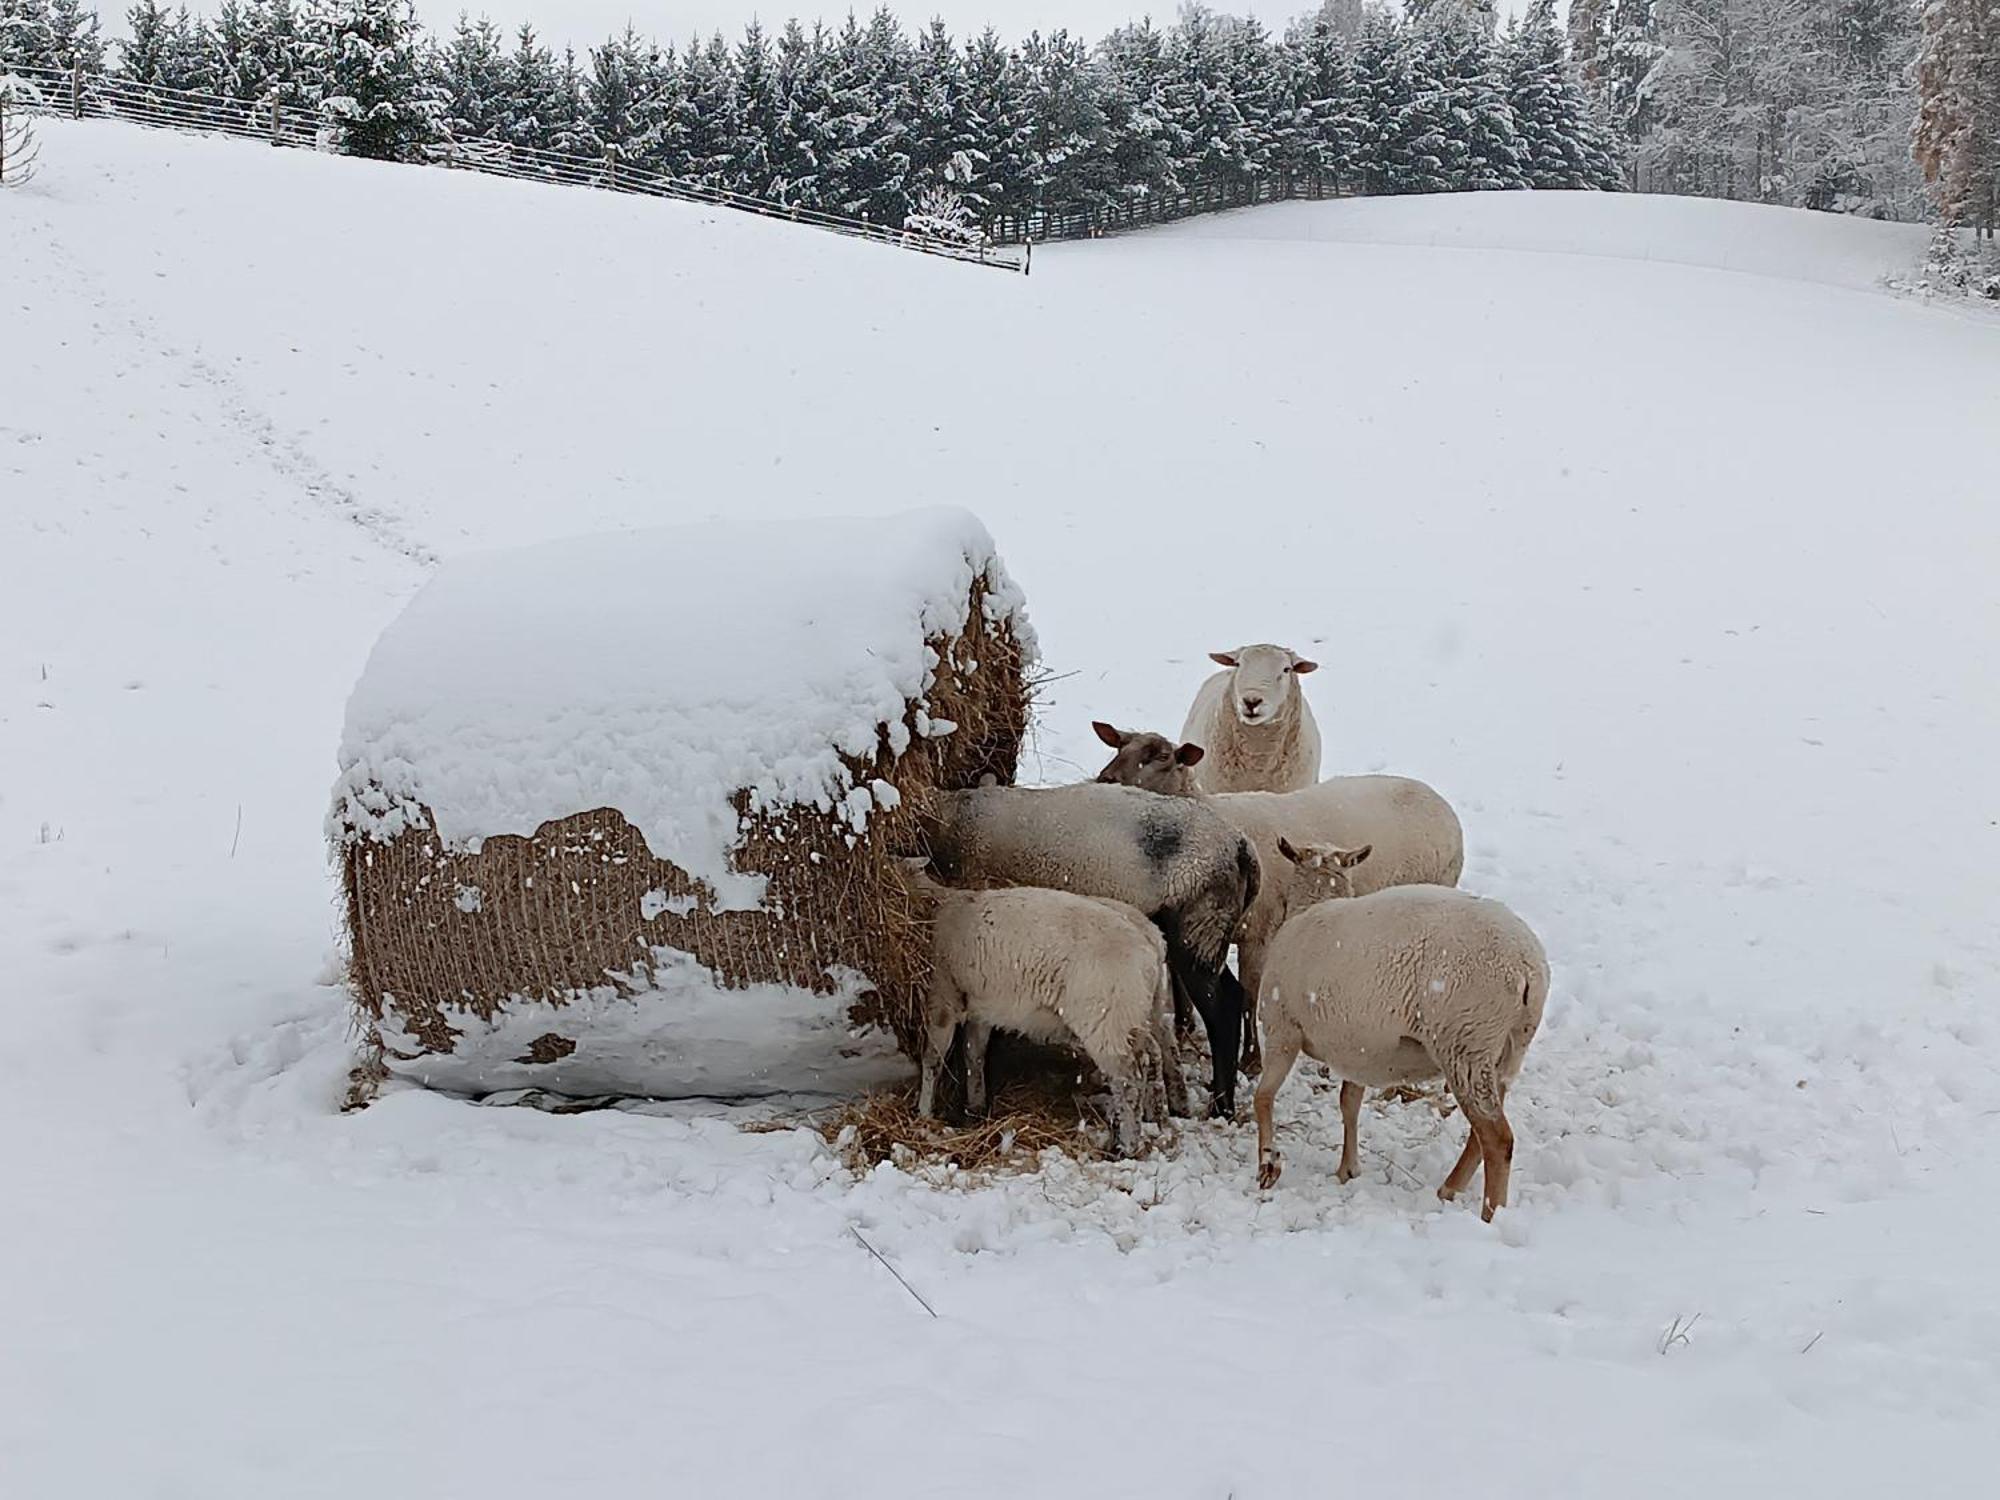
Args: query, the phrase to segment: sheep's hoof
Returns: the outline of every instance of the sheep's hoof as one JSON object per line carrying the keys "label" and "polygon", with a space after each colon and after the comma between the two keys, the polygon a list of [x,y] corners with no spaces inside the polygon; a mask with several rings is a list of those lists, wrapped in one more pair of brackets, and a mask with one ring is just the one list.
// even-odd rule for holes
{"label": "sheep's hoof", "polygon": [[1282,1169],[1282,1161],[1277,1152],[1270,1152],[1260,1161],[1257,1180],[1259,1188],[1265,1190],[1273,1188],[1279,1180]]}
{"label": "sheep's hoof", "polygon": [[1337,1170],[1335,1175],[1338,1183],[1344,1185],[1354,1179],[1358,1174],[1358,1169],[1344,1162]]}
{"label": "sheep's hoof", "polygon": [[1441,1202],[1448,1203],[1455,1201],[1457,1194],[1456,1190],[1447,1185],[1441,1185],[1437,1190],[1437,1197]]}
{"label": "sheep's hoof", "polygon": [[1233,1120],[1235,1116],[1233,1100],[1224,1100],[1220,1098],[1214,1098],[1211,1103],[1208,1117],[1229,1120]]}
{"label": "sheep's hoof", "polygon": [[1482,1206],[1481,1218],[1483,1222],[1491,1222],[1499,1205],[1488,1199]]}

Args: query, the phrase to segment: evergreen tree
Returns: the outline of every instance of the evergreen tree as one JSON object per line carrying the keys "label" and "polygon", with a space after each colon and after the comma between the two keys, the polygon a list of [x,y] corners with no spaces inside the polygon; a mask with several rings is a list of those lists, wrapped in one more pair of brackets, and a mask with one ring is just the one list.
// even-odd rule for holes
{"label": "evergreen tree", "polygon": [[424,75],[418,48],[420,33],[410,0],[338,0],[320,21],[319,53],[325,78],[321,112],[341,153],[381,160],[404,161],[417,159],[423,146],[437,139],[444,107],[440,91]]}
{"label": "evergreen tree", "polygon": [[167,32],[158,83],[164,88],[187,91],[216,92],[218,80],[215,65],[215,42],[206,21],[192,15],[186,6],[181,6]]}
{"label": "evergreen tree", "polygon": [[1419,27],[1435,77],[1446,92],[1450,119],[1445,128],[1449,136],[1441,151],[1450,191],[1483,191],[1523,188],[1529,185],[1523,166],[1524,154],[1493,43],[1482,16],[1476,11],[1440,12]]}
{"label": "evergreen tree", "polygon": [[774,155],[778,142],[782,109],[774,57],[759,22],[750,21],[735,53],[736,86],[731,139],[727,152],[730,162],[728,187],[759,198],[772,196],[778,176]]}
{"label": "evergreen tree", "polygon": [[50,67],[53,48],[48,10],[46,0],[0,0],[0,75],[15,69]]}
{"label": "evergreen tree", "polygon": [[99,17],[94,7],[86,11],[83,0],[50,0],[47,8],[48,42],[47,65],[61,71],[78,69],[85,75],[100,75],[105,69],[105,46],[101,33]]}
{"label": "evergreen tree", "polygon": [[983,206],[987,224],[1002,218],[1023,219],[1033,208],[1031,124],[1020,62],[989,27],[967,45],[965,66],[969,115],[975,132],[982,141],[982,160],[976,163],[971,192]]}
{"label": "evergreen tree", "polygon": [[435,52],[431,60],[432,77],[445,96],[441,126],[452,140],[462,142],[503,139],[508,118],[508,63],[499,29],[483,17],[474,23],[461,11],[451,41]]}
{"label": "evergreen tree", "polygon": [[1116,196],[1132,201],[1176,196],[1183,190],[1175,164],[1186,156],[1188,143],[1173,108],[1174,67],[1166,37],[1147,20],[1115,30],[1100,44],[1097,54],[1101,101],[1110,140],[1110,176]]}
{"label": "evergreen tree", "polygon": [[210,63],[215,92],[227,98],[254,104],[264,96],[266,83],[258,35],[260,18],[254,4],[246,5],[237,0],[222,0],[211,34],[212,53]]}
{"label": "evergreen tree", "polygon": [[1611,189],[1622,185],[1622,178],[1588,104],[1580,82],[1565,57],[1562,37],[1554,17],[1554,0],[1533,0],[1526,13],[1512,26],[1503,48],[1502,61],[1508,99],[1522,150],[1522,169],[1530,186],[1548,189]]}
{"label": "evergreen tree", "polygon": [[1364,104],[1348,40],[1341,29],[1347,21],[1330,7],[1295,28],[1282,48],[1282,63],[1289,93],[1291,124],[1284,137],[1278,169],[1289,179],[1338,189],[1355,175],[1360,157],[1364,118]]}
{"label": "evergreen tree", "polygon": [[1376,12],[1366,22],[1353,56],[1356,95],[1360,107],[1356,159],[1364,192],[1373,195],[1442,190],[1442,183],[1417,161],[1409,131],[1421,86],[1435,89],[1434,81],[1419,78],[1416,66],[1418,50],[1406,29],[1386,12]]}
{"label": "evergreen tree", "polygon": [[1099,103],[1096,77],[1083,44],[1060,30],[1045,38],[1032,31],[1020,49],[1019,58],[1028,129],[1029,187],[1040,212],[1063,215],[1100,210],[1112,200],[1110,168],[1113,160],[1105,115]]}
{"label": "evergreen tree", "polygon": [[304,22],[293,0],[253,0],[252,20],[253,46],[267,95],[316,107],[319,94],[315,72],[308,55],[312,50]]}
{"label": "evergreen tree", "polygon": [[1183,181],[1207,183],[1233,195],[1246,192],[1250,179],[1260,170],[1263,146],[1236,98],[1234,86],[1241,71],[1233,33],[1237,23],[1197,3],[1185,7],[1171,37],[1177,78],[1173,94],[1174,113],[1187,146],[1179,170]]}
{"label": "evergreen tree", "polygon": [[[974,127],[964,59],[940,20],[933,20],[918,38],[911,61],[910,92],[912,115],[911,177],[921,190],[949,188],[959,199],[965,199],[984,156],[983,143]],[[980,206],[975,200],[971,206],[976,219]]]}
{"label": "evergreen tree", "polygon": [[140,85],[162,85],[172,65],[174,21],[171,15],[154,0],[137,0],[126,13],[126,36],[118,42],[119,59],[115,72],[120,81]]}

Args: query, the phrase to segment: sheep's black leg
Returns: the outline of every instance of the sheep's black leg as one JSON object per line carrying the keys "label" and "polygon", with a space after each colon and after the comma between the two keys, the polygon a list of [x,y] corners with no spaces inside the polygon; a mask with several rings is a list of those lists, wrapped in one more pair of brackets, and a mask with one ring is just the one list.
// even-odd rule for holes
{"label": "sheep's black leg", "polygon": [[1241,988],[1227,972],[1201,963],[1169,934],[1168,965],[1178,985],[1185,990],[1202,1019],[1208,1037],[1212,1059],[1211,1114],[1233,1118],[1236,1069],[1241,1037]]}

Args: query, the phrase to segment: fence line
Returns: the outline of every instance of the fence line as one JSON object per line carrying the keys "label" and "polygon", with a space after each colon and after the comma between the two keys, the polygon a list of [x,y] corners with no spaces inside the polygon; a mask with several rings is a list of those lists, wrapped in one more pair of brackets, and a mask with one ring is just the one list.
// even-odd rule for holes
{"label": "fence line", "polygon": [[[1031,264],[1032,243],[1021,233],[1002,241],[973,231],[962,240],[914,230],[895,229],[859,219],[744,194],[629,166],[610,154],[600,157],[567,154],[491,141],[444,142],[424,148],[425,159],[438,165],[515,179],[584,187],[731,208],[936,257],[1026,274]],[[8,70],[34,85],[42,97],[26,107],[44,115],[127,120],[141,125],[267,141],[274,146],[326,149],[315,109],[277,94],[254,102],[207,93],[133,84],[105,76],[24,65]]]}

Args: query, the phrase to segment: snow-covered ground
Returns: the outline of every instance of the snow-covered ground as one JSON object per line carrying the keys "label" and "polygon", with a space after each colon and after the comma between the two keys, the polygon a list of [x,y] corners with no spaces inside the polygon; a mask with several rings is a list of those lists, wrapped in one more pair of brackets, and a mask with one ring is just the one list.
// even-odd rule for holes
{"label": "snow-covered ground", "polygon": [[[1709,203],[1518,196],[1290,207],[1043,252],[1029,281],[707,210],[80,124],[48,124],[40,179],[0,200],[0,1173],[0,1493],[41,1496],[516,1495],[614,1485],[672,1494],[1294,1496],[1388,1482],[1550,1496],[1877,1492],[1920,1471],[1927,1494],[1984,1493],[2000,1386],[2000,1315],[1988,1239],[2000,1222],[2000,791],[2000,526],[1989,461],[2000,412],[2000,320],[1916,306],[1870,288],[1921,253],[1922,232]],[[1056,684],[1029,770],[1053,781],[1096,769],[1089,718],[1173,729],[1215,650],[1269,637],[1310,650],[1329,769],[1391,769],[1431,779],[1466,817],[1471,887],[1503,897],[1542,931],[1556,968],[1551,1014],[1518,1090],[1516,1205],[1491,1226],[1430,1196],[1458,1141],[1423,1103],[1369,1108],[1363,1180],[1335,1185],[1325,1095],[1296,1079],[1280,1105],[1285,1184],[1253,1190],[1249,1125],[1199,1125],[1174,1156],[944,1191],[885,1169],[856,1182],[805,1132],[746,1133],[716,1109],[558,1117],[401,1091],[356,1117],[334,1112],[349,1060],[322,833],[344,700],[374,639],[438,558],[475,546],[704,516],[879,515],[942,500],[979,512],[1026,592]],[[859,1244],[856,1228],[929,1300],[934,1319]]]}

